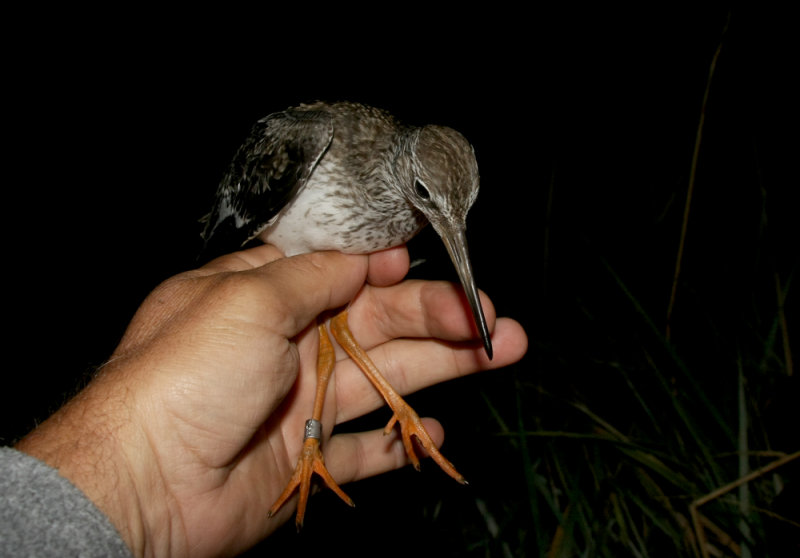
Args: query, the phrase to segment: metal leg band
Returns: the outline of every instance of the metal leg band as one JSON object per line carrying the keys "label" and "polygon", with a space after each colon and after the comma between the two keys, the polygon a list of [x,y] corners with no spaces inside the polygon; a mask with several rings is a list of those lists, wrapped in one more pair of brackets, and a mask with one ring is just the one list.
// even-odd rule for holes
{"label": "metal leg band", "polygon": [[319,439],[321,438],[322,431],[322,427],[321,422],[315,419],[310,419],[305,422],[304,439],[312,438]]}

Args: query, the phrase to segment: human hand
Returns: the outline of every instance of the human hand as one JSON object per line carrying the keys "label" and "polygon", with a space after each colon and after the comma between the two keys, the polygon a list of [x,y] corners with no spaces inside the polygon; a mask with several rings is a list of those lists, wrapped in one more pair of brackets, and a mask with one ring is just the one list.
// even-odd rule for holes
{"label": "human hand", "polygon": [[[409,267],[405,248],[364,256],[347,256],[332,252],[284,258],[272,247],[262,246],[214,260],[204,267],[166,280],[144,301],[113,356],[85,390],[19,444],[19,448],[57,467],[107,514],[136,555],[208,556],[241,552],[277,528],[293,512],[287,505],[271,520],[266,514],[292,473],[302,442],[303,426],[313,406],[316,381],[317,315],[351,302],[349,323],[353,333],[398,392],[405,394],[460,375],[509,364],[524,355],[527,342],[520,326],[510,319],[496,320],[488,298],[481,300],[494,333],[495,359],[488,362],[480,345],[457,343],[473,338],[470,313],[463,308],[457,287],[444,282],[400,281]],[[323,411],[323,449],[328,469],[341,484],[401,467],[408,461],[399,438],[378,431],[330,436],[333,426],[382,407],[382,399],[356,366],[337,347],[337,363]],[[425,426],[438,445],[444,437],[440,424],[428,419]]]}

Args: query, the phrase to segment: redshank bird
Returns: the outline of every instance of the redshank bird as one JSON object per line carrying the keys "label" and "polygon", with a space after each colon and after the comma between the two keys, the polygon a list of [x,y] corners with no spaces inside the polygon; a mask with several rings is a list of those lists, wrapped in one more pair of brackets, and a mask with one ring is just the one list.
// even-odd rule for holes
{"label": "redshank bird", "polygon": [[[384,110],[349,102],[330,103],[316,102],[273,113],[258,121],[237,153],[221,183],[203,235],[208,251],[219,252],[237,248],[254,239],[274,245],[287,256],[320,250],[337,250],[345,253],[366,254],[406,243],[429,222],[443,241],[457,271],[487,355],[492,358],[492,344],[470,264],[465,233],[465,218],[477,195],[479,186],[478,168],[472,146],[459,132],[447,127],[428,125],[420,127],[405,125]],[[320,447],[322,407],[334,360],[333,348],[324,322],[318,324],[320,343],[316,397],[311,419],[306,422],[303,451],[286,489],[270,510],[271,517],[298,488],[297,528],[302,526],[313,473],[317,473],[344,502],[354,505],[326,470]],[[353,337],[347,323],[346,309],[330,319],[330,332],[378,390],[394,413],[385,431],[399,425],[405,450],[416,469],[420,466],[412,444],[412,435],[446,473],[463,484],[466,480],[438,450],[417,415],[385,379]]]}

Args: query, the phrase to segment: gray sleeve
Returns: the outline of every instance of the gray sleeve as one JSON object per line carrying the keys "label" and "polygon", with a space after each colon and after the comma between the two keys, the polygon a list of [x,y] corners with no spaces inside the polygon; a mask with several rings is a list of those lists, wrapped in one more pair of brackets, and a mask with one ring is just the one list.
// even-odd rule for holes
{"label": "gray sleeve", "polygon": [[11,448],[1,447],[0,452],[0,556],[39,557],[132,557],[130,551],[108,518],[76,487],[47,464]]}

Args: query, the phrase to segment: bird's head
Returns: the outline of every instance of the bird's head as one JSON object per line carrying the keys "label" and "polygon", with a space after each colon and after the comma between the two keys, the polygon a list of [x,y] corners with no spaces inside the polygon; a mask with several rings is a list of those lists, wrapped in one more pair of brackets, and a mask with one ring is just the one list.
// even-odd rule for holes
{"label": "bird's head", "polygon": [[444,227],[448,223],[463,225],[469,210],[477,197],[479,186],[479,174],[473,148],[460,133],[450,128],[438,126],[425,126],[412,132],[407,151],[410,175],[403,182],[403,186],[407,189],[406,196],[428,219],[435,227],[440,226]]}
{"label": "bird's head", "polygon": [[490,336],[476,287],[468,252],[466,237],[466,215],[477,197],[479,186],[479,172],[473,148],[463,135],[451,128],[439,126],[427,126],[411,130],[401,152],[395,160],[395,179],[407,200],[425,216],[443,241],[452,260],[464,289],[487,354],[491,359],[493,354]]}

